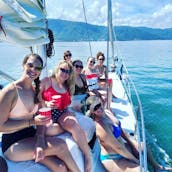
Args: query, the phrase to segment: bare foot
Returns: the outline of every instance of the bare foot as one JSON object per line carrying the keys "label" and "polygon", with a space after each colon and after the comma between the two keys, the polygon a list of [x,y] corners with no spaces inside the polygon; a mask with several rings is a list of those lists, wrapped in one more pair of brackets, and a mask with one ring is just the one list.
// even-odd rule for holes
{"label": "bare foot", "polygon": [[154,172],[159,172],[172,171],[172,167],[168,167],[160,166],[154,170],[156,171]]}

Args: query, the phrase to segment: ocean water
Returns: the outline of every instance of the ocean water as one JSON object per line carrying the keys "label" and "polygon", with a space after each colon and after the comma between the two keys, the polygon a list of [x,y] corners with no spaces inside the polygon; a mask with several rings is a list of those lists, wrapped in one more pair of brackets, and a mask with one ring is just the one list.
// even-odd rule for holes
{"label": "ocean water", "polygon": [[[153,150],[155,155],[158,159],[162,163],[172,164],[172,148],[171,144],[172,140],[172,76],[172,40],[168,41],[160,41],[130,41],[118,42],[118,47],[127,67],[131,77],[135,84],[140,97],[142,103],[145,122],[147,141]],[[21,63],[24,55],[30,52],[25,48],[21,48],[17,46],[9,46],[8,44],[0,43],[0,70],[4,71],[15,78],[19,77],[22,71]],[[89,52],[89,47],[88,43],[84,42],[77,43],[71,42],[56,42],[54,46],[55,48],[55,56],[54,56],[48,60],[48,67],[51,68],[61,59],[64,51],[69,50],[71,51],[73,56],[72,59],[80,59],[86,64],[87,57],[91,55]],[[91,42],[93,57],[99,51],[104,52],[106,57],[106,50],[107,42]]]}

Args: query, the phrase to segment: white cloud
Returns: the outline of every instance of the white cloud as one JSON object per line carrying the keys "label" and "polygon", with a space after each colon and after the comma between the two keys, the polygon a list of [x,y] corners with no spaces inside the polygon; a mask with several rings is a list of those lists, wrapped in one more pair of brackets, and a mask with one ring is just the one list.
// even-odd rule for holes
{"label": "white cloud", "polygon": [[[113,22],[116,25],[142,26],[149,27],[154,27],[167,28],[172,27],[172,4],[171,0],[142,0],[142,3],[136,1],[126,0],[112,0],[113,10],[112,8],[113,18]],[[83,10],[82,1],[74,0],[70,1],[70,0],[57,1],[55,0],[47,0],[47,8],[48,8],[47,12],[49,18],[55,18],[74,21],[85,21],[84,16]],[[107,25],[107,2],[102,0],[84,0],[85,5],[86,15],[88,23],[99,25]]]}

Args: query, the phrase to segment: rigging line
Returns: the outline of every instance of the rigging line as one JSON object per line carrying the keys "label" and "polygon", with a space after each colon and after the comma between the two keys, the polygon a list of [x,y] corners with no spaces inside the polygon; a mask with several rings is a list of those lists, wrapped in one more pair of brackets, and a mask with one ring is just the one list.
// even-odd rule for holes
{"label": "rigging line", "polygon": [[[89,23],[87,23],[86,12],[85,7],[84,0],[82,0],[82,4],[83,8],[85,21],[86,25]],[[90,40],[88,41],[89,43],[90,55],[92,58],[92,51],[91,44]],[[88,29],[86,29],[87,35],[89,39],[89,37]]]}

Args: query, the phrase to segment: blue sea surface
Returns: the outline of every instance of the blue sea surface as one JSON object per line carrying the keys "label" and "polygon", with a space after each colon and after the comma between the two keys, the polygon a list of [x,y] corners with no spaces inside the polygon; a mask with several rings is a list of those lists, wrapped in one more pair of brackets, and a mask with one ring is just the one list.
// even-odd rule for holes
{"label": "blue sea surface", "polygon": [[[172,163],[171,159],[172,157],[172,148],[171,144],[172,140],[172,47],[172,40],[166,41],[157,40],[159,41],[128,41],[118,42],[118,46],[122,57],[124,58],[126,66],[127,66],[131,77],[135,84],[141,99],[145,121],[145,125],[147,138],[148,143],[153,146],[154,151],[157,156],[161,162]],[[22,49],[16,46],[9,46],[8,44],[0,43],[0,70],[4,71],[15,78],[19,77],[22,71],[21,63],[24,55],[28,53],[28,49]],[[54,56],[48,60],[48,67],[53,68],[58,62],[62,57],[64,51],[69,50],[72,52],[72,59],[81,59],[85,65],[87,58],[92,55],[89,53],[89,44],[85,42],[56,42],[54,46],[55,48],[55,56]],[[106,50],[107,42],[91,42],[93,56],[95,56],[98,51],[103,51],[106,57]]]}

